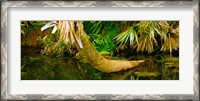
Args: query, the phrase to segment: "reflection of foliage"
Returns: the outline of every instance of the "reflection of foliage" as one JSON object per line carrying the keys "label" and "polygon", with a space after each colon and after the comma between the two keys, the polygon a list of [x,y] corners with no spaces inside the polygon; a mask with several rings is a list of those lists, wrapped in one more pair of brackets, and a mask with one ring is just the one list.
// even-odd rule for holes
{"label": "reflection of foliage", "polygon": [[137,71],[128,76],[126,79],[130,79],[135,80],[137,79],[142,80],[175,80],[179,79],[179,58],[175,57],[172,57],[168,55],[164,56],[154,56],[152,59],[152,57],[146,62],[144,66],[139,67]]}
{"label": "reflection of foliage", "polygon": [[[21,79],[24,80],[101,80],[105,79],[114,80],[162,80],[177,80],[179,79],[179,75],[178,58],[174,57],[162,56],[158,56],[150,59],[144,66],[135,69],[114,73],[109,73],[109,74],[101,72],[95,69],[90,65],[88,64],[82,63],[71,57],[62,58],[45,56],[41,55],[36,55],[30,56],[26,55],[22,58],[22,62],[21,71],[22,71],[21,75]],[[117,57],[120,58],[122,57]]]}
{"label": "reflection of foliage", "polygon": [[26,57],[22,58],[22,72],[21,76],[22,80],[80,80],[84,79],[93,80],[91,79],[97,80],[102,79],[102,76],[106,74],[93,68],[91,65],[87,64],[83,64],[70,57],[66,58],[53,58],[46,56],[41,56],[40,54],[40,57],[36,56],[32,57]]}

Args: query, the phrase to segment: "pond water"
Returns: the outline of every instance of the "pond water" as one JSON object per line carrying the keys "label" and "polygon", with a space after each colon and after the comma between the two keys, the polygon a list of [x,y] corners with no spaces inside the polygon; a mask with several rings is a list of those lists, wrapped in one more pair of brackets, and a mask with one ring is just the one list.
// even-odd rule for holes
{"label": "pond water", "polygon": [[134,69],[119,72],[113,73],[104,73],[97,70],[89,64],[80,62],[76,59],[73,57],[53,57],[42,55],[35,49],[31,48],[22,48],[21,53],[21,79],[24,80],[179,80],[179,59],[178,57],[174,57],[170,55],[164,55],[160,54],[152,56],[145,56],[141,55],[125,57],[112,57],[112,59],[127,59],[131,60],[142,59],[148,60],[144,65]]}

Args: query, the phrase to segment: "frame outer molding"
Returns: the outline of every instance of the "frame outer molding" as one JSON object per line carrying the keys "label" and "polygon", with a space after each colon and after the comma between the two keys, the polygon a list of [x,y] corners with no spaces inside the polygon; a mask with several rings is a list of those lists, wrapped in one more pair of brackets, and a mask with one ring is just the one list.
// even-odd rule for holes
{"label": "frame outer molding", "polygon": [[[193,0],[195,1],[54,1],[2,1],[1,4],[1,16],[2,14],[1,21],[1,73],[1,99],[2,101],[13,100],[199,100],[199,66],[199,1],[197,0]],[[8,29],[7,23],[8,17],[7,15],[9,6],[10,7],[193,7],[193,22],[193,35],[194,33],[193,40],[194,38],[193,45],[193,54],[194,73],[193,78],[194,95],[187,94],[183,95],[179,94],[172,95],[166,94],[141,94],[143,95],[137,94],[33,94],[18,94],[10,95],[7,93],[8,87],[7,89],[8,84],[7,80],[8,76],[7,72],[8,64],[7,55],[8,57],[7,40],[7,27]]]}

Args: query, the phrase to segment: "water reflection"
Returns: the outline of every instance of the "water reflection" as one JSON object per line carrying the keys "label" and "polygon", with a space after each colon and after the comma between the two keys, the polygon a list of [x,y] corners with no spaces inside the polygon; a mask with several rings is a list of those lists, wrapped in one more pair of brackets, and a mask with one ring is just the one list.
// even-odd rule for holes
{"label": "water reflection", "polygon": [[[179,58],[168,55],[159,55],[146,57],[142,57],[138,56],[133,58],[136,59],[147,59],[148,57],[148,60],[144,65],[137,68],[125,71],[123,71],[115,73],[104,73],[97,70],[93,68],[90,64],[82,63],[76,60],[75,58],[71,57],[61,57],[63,58],[45,56],[40,54],[34,49],[27,48],[22,50],[21,65],[21,79],[24,80],[178,80],[179,78]],[[113,57],[115,59],[120,58],[122,57]]]}

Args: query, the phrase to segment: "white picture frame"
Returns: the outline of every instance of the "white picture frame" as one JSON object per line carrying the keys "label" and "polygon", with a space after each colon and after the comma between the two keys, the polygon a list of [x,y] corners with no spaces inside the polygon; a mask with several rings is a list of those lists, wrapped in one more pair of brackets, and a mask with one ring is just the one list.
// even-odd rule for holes
{"label": "white picture frame", "polygon": [[[2,17],[1,22],[1,64],[2,68],[1,75],[1,98],[4,100],[67,100],[71,99],[76,100],[184,100],[199,100],[199,74],[198,70],[199,62],[199,10],[199,1],[138,1],[82,1],[3,1],[1,7],[2,11],[1,13]],[[9,22],[11,15],[9,14],[19,14],[18,11],[9,11],[9,9],[13,10],[18,9],[24,9],[32,8],[33,10],[38,7],[45,8],[51,7],[55,8],[66,7],[72,9],[84,7],[91,9],[93,9],[92,7],[104,9],[105,10],[111,8],[135,8],[138,10],[145,8],[157,8],[155,9],[162,8],[170,9],[177,8],[182,9],[189,8],[193,10],[187,14],[192,14],[193,21],[193,25],[187,25],[192,26],[190,31],[193,32],[193,43],[192,41],[193,53],[192,60],[189,58],[193,65],[191,67],[193,71],[193,74],[188,76],[193,77],[192,82],[192,89],[188,89],[194,93],[189,92],[187,95],[187,92],[178,94],[173,94],[173,89],[171,93],[166,94],[146,93],[148,94],[141,93],[137,93],[131,92],[129,95],[129,92],[107,93],[101,93],[105,90],[100,91],[100,93],[96,92],[85,92],[83,91],[79,93],[76,92],[72,93],[67,92],[65,93],[61,91],[63,93],[56,92],[56,85],[54,90],[51,90],[55,93],[50,92],[42,93],[39,90],[38,93],[16,93],[17,89],[14,93],[9,93],[15,88],[11,85],[17,84],[16,80],[12,81],[13,82],[9,81],[12,74],[9,71],[11,67],[10,61],[11,58],[9,54],[10,50],[9,49],[9,37],[14,34],[9,34],[10,26]],[[87,85],[89,81],[76,81],[80,83]],[[18,91],[23,91],[19,86]],[[173,83],[181,82],[181,79]],[[149,89],[149,92],[153,92],[153,89]],[[52,20],[52,18],[45,18],[48,20]],[[80,16],[76,18],[82,20]],[[29,83],[38,83],[33,81]],[[22,20],[26,19],[26,17],[23,17]],[[73,88],[73,81],[71,85]],[[97,81],[96,84],[101,82]],[[115,82],[114,80],[109,82]],[[32,89],[38,89],[37,87]],[[186,89],[185,87],[181,89]],[[184,10],[181,11],[184,13]],[[121,84],[125,84],[124,82]],[[98,19],[101,20],[101,18]],[[70,90],[73,91],[73,89]],[[95,18],[90,18],[93,19]],[[184,57],[187,58],[189,57]]]}

